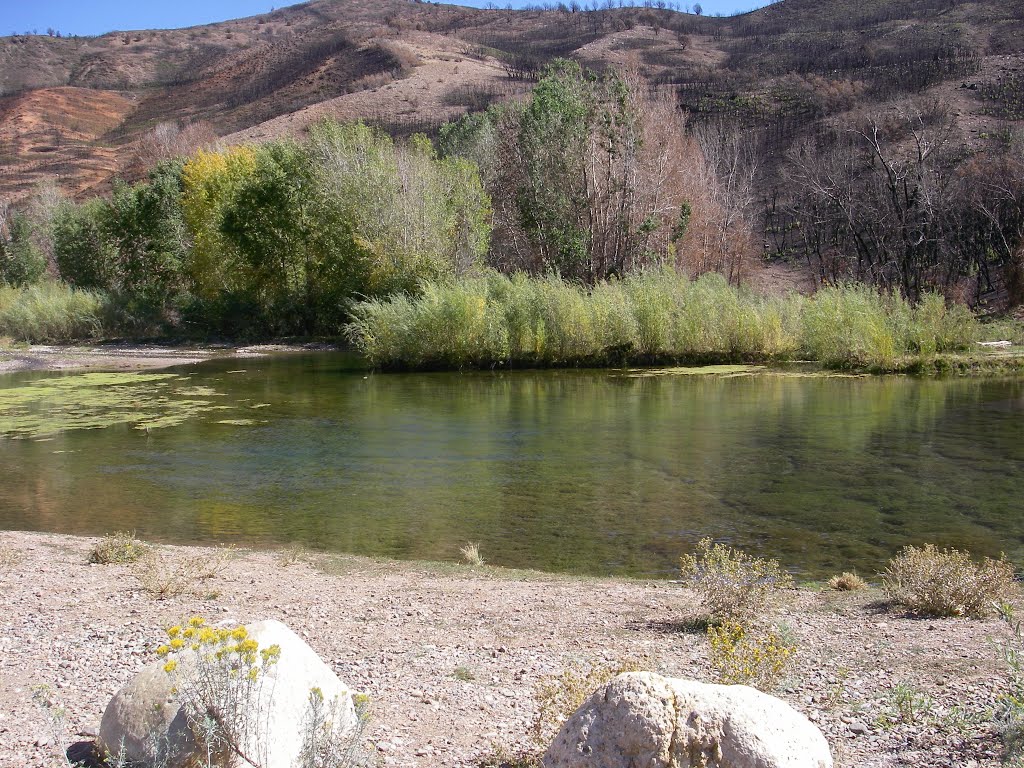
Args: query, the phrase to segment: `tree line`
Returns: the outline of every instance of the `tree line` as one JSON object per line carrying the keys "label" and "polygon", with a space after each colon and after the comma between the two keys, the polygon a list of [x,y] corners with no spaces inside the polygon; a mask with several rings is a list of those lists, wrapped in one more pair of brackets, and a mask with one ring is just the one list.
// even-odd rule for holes
{"label": "tree line", "polygon": [[[489,268],[505,274],[556,275],[586,288],[665,266],[693,276],[715,271],[738,285],[767,254],[805,261],[823,286],[857,280],[917,301],[933,290],[971,304],[999,289],[1019,299],[1024,285],[1024,152],[1012,141],[997,155],[974,155],[957,142],[950,116],[934,105],[818,131],[789,147],[781,164],[768,168],[755,134],[712,119],[688,123],[672,98],[661,98],[639,76],[613,71],[597,74],[560,59],[544,69],[528,96],[442,126],[435,142],[420,134],[399,142],[366,125],[322,121],[303,141],[281,140],[257,146],[210,146],[157,164],[142,183],[118,183],[109,197],[73,202],[46,191],[21,210],[0,209],[0,282],[17,287],[52,279],[109,296],[120,333],[179,333],[235,337],[339,334],[357,301],[408,294]],[[153,149],[168,154],[187,143],[169,134]]]}

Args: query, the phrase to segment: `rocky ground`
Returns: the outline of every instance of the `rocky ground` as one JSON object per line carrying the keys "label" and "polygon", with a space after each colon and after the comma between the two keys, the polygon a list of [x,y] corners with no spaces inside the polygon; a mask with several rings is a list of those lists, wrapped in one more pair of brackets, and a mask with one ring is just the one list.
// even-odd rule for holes
{"label": "rocky ground", "polygon": [[[139,669],[154,659],[165,627],[189,615],[246,622],[273,617],[296,629],[347,684],[370,696],[372,713],[367,745],[385,766],[439,766],[464,768],[498,764],[493,755],[527,748],[537,708],[535,693],[541,683],[576,663],[602,666],[633,665],[672,676],[712,680],[706,636],[687,621],[698,612],[694,595],[674,583],[584,579],[460,565],[392,562],[342,556],[161,547],[157,557],[165,563],[190,559],[189,574],[201,573],[204,561],[220,561],[214,578],[192,581],[186,593],[159,600],[141,586],[138,566],[87,564],[95,539],[3,531],[0,540],[0,767],[61,766],[61,749],[93,738],[108,698]],[[778,694],[817,723],[829,739],[838,766],[997,766],[1003,750],[992,724],[992,708],[1006,681],[997,645],[1009,636],[998,620],[916,619],[884,606],[877,591],[841,593],[806,588],[776,620],[800,647]],[[48,685],[50,702],[67,713],[55,734],[45,710],[33,703],[33,686]]]}

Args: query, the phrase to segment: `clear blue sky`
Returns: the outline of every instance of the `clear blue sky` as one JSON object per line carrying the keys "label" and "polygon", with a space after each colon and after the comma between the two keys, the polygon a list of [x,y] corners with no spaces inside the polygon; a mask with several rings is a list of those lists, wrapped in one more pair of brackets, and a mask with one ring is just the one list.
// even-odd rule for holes
{"label": "clear blue sky", "polygon": [[[94,35],[116,30],[182,27],[260,14],[292,3],[269,0],[134,0],[130,3],[123,0],[0,0],[0,35],[36,31],[43,34],[50,27],[64,34]],[[677,0],[680,7],[699,1],[706,14],[746,11],[767,4],[767,0]],[[483,7],[488,0],[465,0],[456,4]],[[523,0],[514,0],[511,5],[518,7],[528,3]],[[495,0],[503,8],[509,0]]]}

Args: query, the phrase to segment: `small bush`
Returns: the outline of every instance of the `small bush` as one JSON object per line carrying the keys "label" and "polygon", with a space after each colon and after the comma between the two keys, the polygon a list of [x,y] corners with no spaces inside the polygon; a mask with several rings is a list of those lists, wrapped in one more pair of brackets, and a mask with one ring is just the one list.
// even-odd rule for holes
{"label": "small bush", "polygon": [[95,564],[127,564],[134,563],[147,554],[149,547],[135,537],[133,532],[122,531],[111,534],[102,539],[93,549],[89,556],[89,562]]}
{"label": "small bush", "polygon": [[310,551],[299,543],[296,542],[291,544],[277,553],[277,561],[280,566],[287,567],[310,560]]}
{"label": "small bush", "polygon": [[764,691],[770,691],[775,687],[796,649],[795,644],[789,642],[778,632],[770,630],[758,630],[740,622],[729,620],[718,626],[709,627],[707,631],[710,647],[710,662],[717,675],[718,682],[731,685],[736,684],[748,685]]}
{"label": "small bush", "polygon": [[[174,682],[174,694],[184,710],[199,754],[205,753],[203,764],[209,766],[234,765],[243,754],[245,764],[264,765],[266,756],[252,753],[267,742],[266,729],[272,725],[260,717],[257,704],[265,699],[263,688],[267,673],[280,661],[281,649],[277,644],[261,648],[244,627],[216,627],[208,625],[201,616],[167,629],[167,642],[156,650],[165,661],[164,670]],[[362,739],[369,716],[366,696],[353,695],[356,717],[354,722],[343,725],[339,720],[345,708],[338,700],[327,701],[319,687],[309,691],[305,716],[301,726],[302,745],[296,768],[362,768],[373,763],[362,750]]]}
{"label": "small bush", "polygon": [[[583,703],[591,694],[620,674],[639,670],[635,663],[627,661],[613,666],[584,665],[577,663],[568,665],[559,675],[548,677],[539,684],[536,692],[537,710],[531,729],[531,741],[542,752],[552,740],[564,723]],[[541,765],[538,754],[537,765]]]}
{"label": "small bush", "polygon": [[911,684],[900,682],[893,686],[877,719],[878,726],[888,729],[901,724],[913,725],[921,723],[927,719],[934,707],[934,702],[929,696]]}
{"label": "small bush", "polygon": [[751,619],[771,609],[781,601],[785,592],[793,587],[793,581],[776,560],[753,557],[744,552],[705,538],[699,542],[695,553],[681,557],[681,577],[688,586],[697,592],[707,615],[714,620]]}
{"label": "small bush", "polygon": [[999,646],[1007,668],[1007,677],[1006,690],[997,698],[997,707],[994,714],[996,727],[1006,747],[1008,762],[1015,766],[1024,754],[1024,626],[1009,604],[1004,603],[999,605],[999,614],[1010,630],[1011,636],[1009,641]]}
{"label": "small bush", "polygon": [[485,562],[480,553],[478,543],[471,542],[460,548],[460,552],[465,563],[471,566],[478,567],[484,565]]}
{"label": "small bush", "polygon": [[859,591],[867,588],[867,582],[854,572],[843,572],[842,574],[831,577],[828,582],[829,588],[836,591]]}
{"label": "small bush", "polygon": [[203,554],[184,556],[178,556],[151,550],[133,564],[133,573],[141,589],[160,601],[185,594],[197,594],[202,583],[215,577],[219,573],[231,550],[223,550],[212,556]]}
{"label": "small bush", "polygon": [[983,617],[992,613],[994,605],[1010,600],[1017,592],[1013,566],[1003,558],[996,560],[987,557],[980,563],[973,562],[969,553],[952,548],[940,549],[927,543],[923,548],[908,546],[892,559],[882,576],[883,588],[891,600],[906,607],[914,614],[939,617],[958,616]]}

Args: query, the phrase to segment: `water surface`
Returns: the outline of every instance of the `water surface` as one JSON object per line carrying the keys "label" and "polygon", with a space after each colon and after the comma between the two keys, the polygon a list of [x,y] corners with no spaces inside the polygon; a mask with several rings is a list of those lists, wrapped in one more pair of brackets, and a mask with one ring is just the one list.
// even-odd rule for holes
{"label": "water surface", "polygon": [[[846,568],[873,575],[901,545],[928,541],[1024,561],[1024,381],[922,380],[905,377],[635,376],[621,370],[368,375],[343,355],[321,354],[215,362],[163,372],[177,374],[118,391],[119,380],[101,385],[117,417],[94,429],[25,428],[32,416],[69,410],[79,420],[88,403],[70,405],[56,374],[10,374],[0,378],[0,405],[18,388],[35,387],[43,399],[0,413],[0,528],[95,534],[130,528],[145,538],[185,543],[222,542],[261,546],[297,543],[317,549],[409,558],[457,559],[459,546],[475,540],[489,563],[599,574],[672,576],[681,554],[706,535],[775,557],[800,575],[819,578]],[[182,419],[174,408],[189,402]]]}

